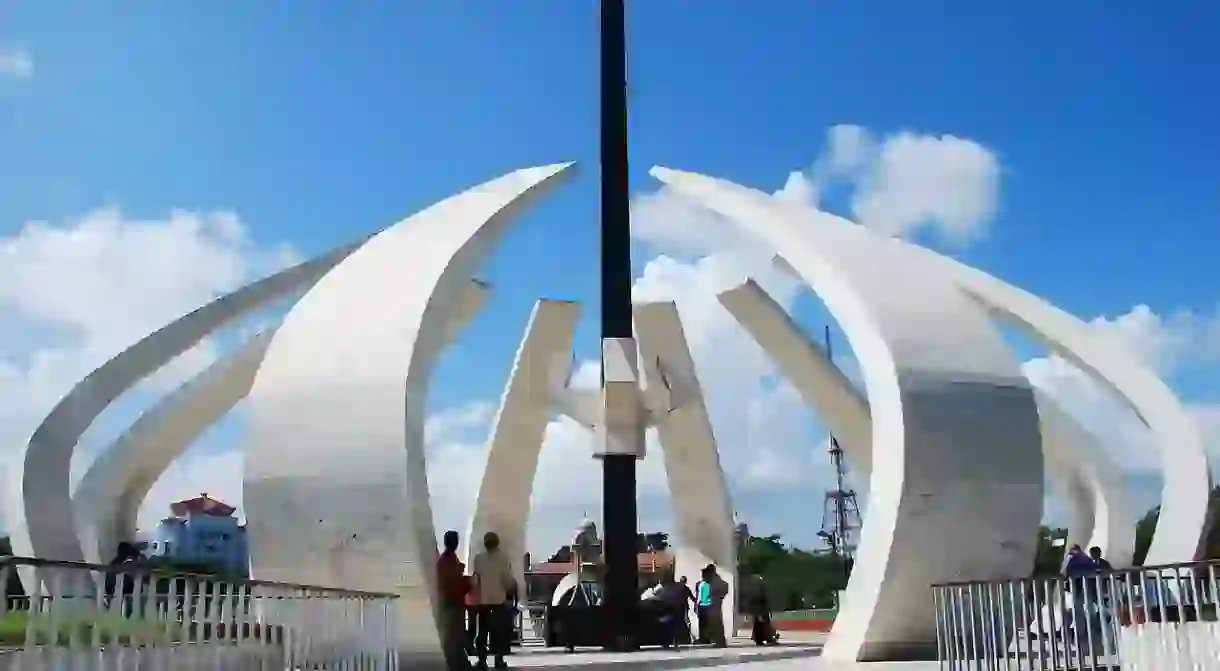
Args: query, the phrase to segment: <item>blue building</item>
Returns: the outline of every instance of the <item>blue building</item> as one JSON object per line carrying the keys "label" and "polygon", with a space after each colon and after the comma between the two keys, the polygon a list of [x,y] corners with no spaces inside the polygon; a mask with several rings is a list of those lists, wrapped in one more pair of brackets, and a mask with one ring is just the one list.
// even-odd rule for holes
{"label": "blue building", "polygon": [[248,570],[248,554],[245,524],[240,524],[235,516],[236,508],[203,494],[199,497],[171,504],[171,515],[160,522],[147,541],[145,552],[151,558],[160,558],[182,564],[212,567],[229,574],[245,575]]}

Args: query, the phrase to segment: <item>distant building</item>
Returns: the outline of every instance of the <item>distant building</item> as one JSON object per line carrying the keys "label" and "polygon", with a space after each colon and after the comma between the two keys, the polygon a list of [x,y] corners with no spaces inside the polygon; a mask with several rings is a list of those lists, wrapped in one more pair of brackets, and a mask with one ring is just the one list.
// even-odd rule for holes
{"label": "distant building", "polygon": [[216,568],[226,573],[246,574],[248,567],[246,528],[235,518],[236,508],[203,494],[197,498],[176,502],[171,505],[171,515],[160,522],[147,541],[146,554],[151,558],[156,557],[182,564]]}
{"label": "distant building", "polygon": [[[527,566],[525,574],[526,586],[525,601],[548,602],[562,578],[577,569],[571,552],[561,550],[549,561]],[[665,550],[640,552],[637,556],[637,562],[639,573],[641,591],[659,582],[662,574],[673,569],[674,559],[671,553]]]}

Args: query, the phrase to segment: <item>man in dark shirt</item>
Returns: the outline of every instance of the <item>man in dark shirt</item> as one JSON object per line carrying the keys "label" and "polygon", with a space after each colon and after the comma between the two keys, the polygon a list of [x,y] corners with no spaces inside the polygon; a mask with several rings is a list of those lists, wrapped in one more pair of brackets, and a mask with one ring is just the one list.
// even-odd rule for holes
{"label": "man in dark shirt", "polygon": [[[117,596],[121,599],[121,608],[124,615],[130,615],[135,604],[131,603],[131,598],[134,591],[135,582],[147,578],[137,573],[128,571],[137,567],[143,563],[144,558],[142,553],[136,545],[127,541],[123,541],[118,544],[115,556],[108,564],[113,567],[123,567],[123,569],[108,573],[105,580],[105,590],[108,603]],[[121,593],[116,595],[116,591],[120,591],[121,584]]]}
{"label": "man in dark shirt", "polygon": [[449,668],[459,670],[470,668],[469,659],[466,654],[465,635],[465,600],[468,584],[464,575],[465,569],[464,565],[457,555],[460,538],[458,532],[452,530],[445,532],[443,540],[444,549],[438,558],[437,567],[437,574],[441,597],[441,631]]}
{"label": "man in dark shirt", "polygon": [[1096,566],[1096,570],[1103,572],[1113,571],[1112,565],[1103,557],[1101,548],[1097,546],[1094,546],[1089,549],[1089,555]]}
{"label": "man in dark shirt", "polygon": [[1095,581],[1097,584],[1091,585],[1090,592],[1091,598],[1096,598],[1096,592],[1099,586],[1102,599],[1108,601],[1109,593],[1109,584],[1110,578],[1104,574],[1108,574],[1114,570],[1110,562],[1103,557],[1101,547],[1094,546],[1089,549],[1089,555],[1095,566],[1095,571],[1099,574]]}

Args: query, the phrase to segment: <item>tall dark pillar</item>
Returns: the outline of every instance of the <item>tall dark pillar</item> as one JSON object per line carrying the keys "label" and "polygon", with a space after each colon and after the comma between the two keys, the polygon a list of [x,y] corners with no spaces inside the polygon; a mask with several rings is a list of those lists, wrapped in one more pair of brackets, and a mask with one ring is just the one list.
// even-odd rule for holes
{"label": "tall dark pillar", "polygon": [[[633,327],[631,295],[632,273],[630,241],[626,77],[625,0],[601,0],[601,137],[600,150],[601,172],[601,316],[603,340],[633,338]],[[631,454],[607,454],[602,457],[603,479],[603,554],[605,565],[604,606],[610,635],[607,645],[616,649],[632,649],[636,647],[634,632],[638,606],[636,456]]]}

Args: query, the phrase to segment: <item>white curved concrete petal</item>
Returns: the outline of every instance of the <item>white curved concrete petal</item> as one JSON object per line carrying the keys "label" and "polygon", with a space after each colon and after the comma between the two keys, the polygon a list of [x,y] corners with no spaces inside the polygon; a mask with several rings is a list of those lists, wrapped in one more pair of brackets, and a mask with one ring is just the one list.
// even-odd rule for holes
{"label": "white curved concrete petal", "polygon": [[1095,437],[1081,425],[1052,398],[1042,392],[1036,392],[1043,431],[1049,470],[1058,487],[1070,497],[1068,547],[1077,543],[1086,548],[1097,546],[1116,569],[1131,566],[1135,545],[1135,526],[1132,522],[1138,514],[1126,488],[1120,468],[1104,450]]}
{"label": "white curved concrete petal", "polygon": [[677,576],[686,576],[692,586],[699,581],[701,569],[709,563],[716,565],[722,578],[730,585],[729,597],[723,605],[726,626],[731,628],[735,618],[737,567],[733,513],[716,443],[678,311],[673,302],[653,302],[635,305],[634,322],[644,370],[649,386],[662,385],[661,370],[686,389],[682,403],[666,414],[653,415],[662,449],[666,476],[673,508],[676,540],[675,556],[695,560],[676,562]]}
{"label": "white curved concrete petal", "polygon": [[869,514],[861,534],[859,558],[824,656],[835,662],[909,657],[934,651],[935,625],[929,605],[928,585],[947,580],[998,578],[1028,572],[1042,510],[1043,464],[1037,410],[1033,392],[1012,355],[987,318],[941,273],[931,272],[912,255],[861,227],[796,206],[781,207],[767,194],[695,174],[654,167],[652,174],[675,190],[750,231],[781,255],[821,297],[842,327],[861,364],[873,418]]}
{"label": "white curved concrete petal", "polygon": [[966,292],[995,314],[1021,327],[1124,400],[1148,426],[1159,449],[1164,484],[1161,501],[1162,510],[1145,563],[1151,565],[1191,561],[1200,558],[1213,520],[1208,520],[1209,500],[1213,481],[1207,455],[1197,425],[1161,378],[1118,343],[1099,337],[1087,323],[1059,309],[1052,304],[976,269],[918,247],[910,246],[921,254],[934,257],[955,273],[955,279]]}
{"label": "white curved concrete petal", "polygon": [[[1213,479],[1198,427],[1176,396],[1158,375],[1117,343],[1099,337],[1086,322],[1021,289],[931,250],[895,239],[891,244],[907,248],[911,254],[924,258],[940,271],[948,273],[968,295],[998,319],[1016,324],[1124,400],[1149,427],[1159,451],[1164,481],[1162,505],[1166,513],[1160,516],[1145,565],[1190,561],[1199,557],[1214,520],[1207,519],[1208,505]],[[1091,544],[1110,548],[1116,558],[1125,558],[1129,531],[1118,531],[1123,525],[1115,511],[1129,511],[1130,504],[1116,464],[1095,462],[1102,471],[1086,476],[1086,480],[1105,487],[1107,504],[1094,523],[1095,533],[1105,529],[1106,537],[1095,536]]]}
{"label": "white curved concrete petal", "polygon": [[[868,402],[851,381],[838,369],[819,345],[809,339],[787,313],[754,280],[749,280],[718,295],[719,301],[748,333],[756,340],[807,403],[817,410],[839,442],[849,463],[865,479],[872,472],[869,440],[872,430]],[[1094,436],[1083,429],[1048,396],[1036,392],[1047,470],[1054,488],[1063,495],[1068,505],[1070,541],[1099,546],[1115,567],[1130,565],[1134,546],[1134,527],[1130,524],[1131,510],[1118,467],[1099,446]]]}
{"label": "white curved concrete petal", "polygon": [[437,549],[429,498],[423,438],[429,374],[444,344],[457,295],[482,257],[518,211],[570,173],[568,163],[517,171],[445,200],[381,232],[318,282],[289,312],[270,347],[248,398],[252,437],[247,454],[245,484],[252,570],[258,578],[397,593],[397,643],[404,666],[415,668],[444,662],[435,617]]}
{"label": "white curved concrete petal", "polygon": [[[139,511],[149,491],[175,460],[179,458],[203,432],[216,423],[247,395],[268,346],[275,332],[274,328],[253,338],[235,352],[217,361],[146,411],[114,442],[102,451],[81,479],[73,496],[78,532],[86,562],[103,563],[109,560],[119,541],[134,539]],[[491,287],[481,281],[471,281],[460,296],[449,337],[456,337],[486,302]]]}
{"label": "white curved concrete petal", "polygon": [[63,398],[34,432],[25,448],[19,486],[14,487],[10,510],[16,513],[16,523],[10,531],[13,550],[17,555],[67,561],[83,561],[71,499],[70,466],[73,454],[82,435],[103,411],[120,395],[225,324],[277,299],[285,297],[310,285],[363,244],[361,240],[248,285],[219,298],[160,329],[116,356],[92,372]]}
{"label": "white curved concrete petal", "polygon": [[73,498],[82,549],[87,562],[98,563],[108,562],[120,540],[133,540],[139,508],[149,488],[185,449],[209,427],[219,421],[248,390],[273,334],[273,330],[254,337],[233,355],[219,360],[162,399],[134,422],[132,426],[98,456],[79,483]]}
{"label": "white curved concrete petal", "polygon": [[473,557],[481,548],[481,539],[486,532],[496,532],[501,541],[501,546],[513,560],[513,567],[519,586],[525,586],[524,557],[527,527],[534,481],[546,428],[552,413],[552,389],[566,376],[575,328],[580,309],[578,304],[569,301],[541,300],[536,304],[517,352],[509,379],[503,393],[488,443],[487,460],[470,526],[465,538],[468,566],[472,565]]}
{"label": "white curved concrete petal", "polygon": [[865,479],[873,471],[870,444],[872,430],[870,413],[867,401],[855,386],[829,358],[823,349],[807,337],[784,309],[751,278],[743,283],[718,294],[718,301],[751,336],[786,377],[807,404],[814,408],[840,443],[853,468]]}
{"label": "white curved concrete petal", "polygon": [[562,603],[564,594],[578,585],[579,579],[577,572],[572,572],[567,574],[560,580],[550,598],[551,605],[561,605]]}

